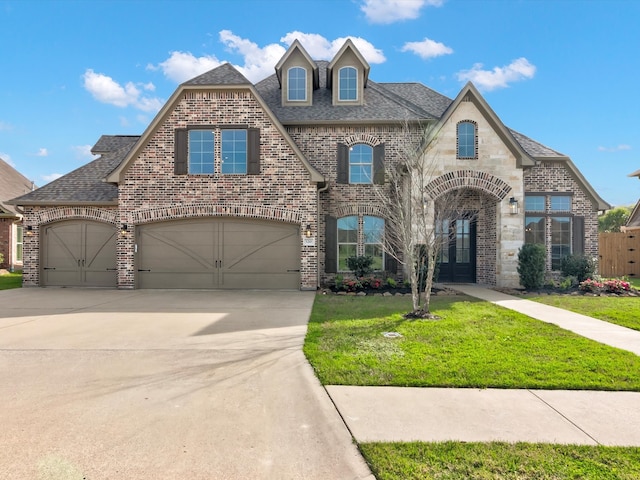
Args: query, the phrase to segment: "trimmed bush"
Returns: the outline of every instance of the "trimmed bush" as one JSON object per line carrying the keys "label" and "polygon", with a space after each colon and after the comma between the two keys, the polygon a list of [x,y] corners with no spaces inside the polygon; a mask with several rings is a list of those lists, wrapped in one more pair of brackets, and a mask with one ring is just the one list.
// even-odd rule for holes
{"label": "trimmed bush", "polygon": [[520,279],[520,283],[525,289],[534,290],[538,290],[544,285],[545,275],[546,250],[543,244],[525,244],[520,249],[518,255],[518,265],[517,270]]}
{"label": "trimmed bush", "polygon": [[578,282],[582,282],[589,278],[592,278],[595,272],[595,264],[591,259],[583,255],[573,254],[575,255],[569,255],[562,258],[560,268],[563,276],[567,277],[572,276],[577,278]]}
{"label": "trimmed bush", "polygon": [[347,266],[352,272],[355,276],[359,278],[364,276],[370,274],[372,270],[373,258],[370,256],[354,256],[346,258]]}

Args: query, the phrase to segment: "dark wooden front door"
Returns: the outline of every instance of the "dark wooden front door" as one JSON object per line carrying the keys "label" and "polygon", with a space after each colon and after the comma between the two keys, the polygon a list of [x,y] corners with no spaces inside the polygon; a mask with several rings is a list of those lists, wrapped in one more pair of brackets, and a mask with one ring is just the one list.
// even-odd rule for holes
{"label": "dark wooden front door", "polygon": [[439,229],[442,240],[442,246],[440,254],[440,260],[438,281],[443,282],[468,283],[474,283],[476,280],[476,221],[469,219],[445,220]]}

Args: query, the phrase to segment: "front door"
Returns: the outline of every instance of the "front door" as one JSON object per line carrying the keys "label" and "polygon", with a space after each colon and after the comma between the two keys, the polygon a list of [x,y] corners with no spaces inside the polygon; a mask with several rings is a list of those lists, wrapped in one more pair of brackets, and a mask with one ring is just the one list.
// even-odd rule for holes
{"label": "front door", "polygon": [[476,280],[476,222],[471,219],[459,219],[455,220],[445,220],[438,230],[442,240],[442,245],[440,255],[439,273],[438,281],[443,282],[468,283],[474,283]]}

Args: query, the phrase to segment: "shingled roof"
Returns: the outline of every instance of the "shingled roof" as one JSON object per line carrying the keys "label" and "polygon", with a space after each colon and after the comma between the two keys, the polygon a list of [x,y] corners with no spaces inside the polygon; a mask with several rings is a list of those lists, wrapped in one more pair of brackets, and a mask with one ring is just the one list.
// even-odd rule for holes
{"label": "shingled roof", "polygon": [[92,151],[101,150],[110,147],[111,151],[106,151],[97,159],[59,178],[28,194],[13,199],[9,202],[14,205],[71,205],[75,204],[116,205],[118,197],[118,187],[102,181],[112,170],[118,166],[139,138],[138,136],[102,136]]}
{"label": "shingled roof", "polygon": [[15,208],[6,202],[15,197],[30,192],[33,188],[33,183],[5,161],[0,158],[0,217],[4,216],[15,217],[18,213]]}

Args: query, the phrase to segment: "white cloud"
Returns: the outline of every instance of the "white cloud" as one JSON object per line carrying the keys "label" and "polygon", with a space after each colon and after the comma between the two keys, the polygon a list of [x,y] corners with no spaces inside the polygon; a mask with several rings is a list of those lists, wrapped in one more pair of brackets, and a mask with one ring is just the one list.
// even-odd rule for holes
{"label": "white cloud", "polygon": [[230,30],[221,30],[219,34],[220,41],[231,51],[240,54],[244,59],[244,65],[235,67],[252,82],[256,82],[274,73],[274,67],[280,58],[285,54],[285,48],[278,44],[270,44],[261,48],[255,43],[237,36],[233,34]]}
{"label": "white cloud", "polygon": [[610,152],[623,151],[631,150],[631,146],[626,144],[619,144],[619,145],[612,147],[608,147],[600,146],[598,147],[598,151]]}
{"label": "white cloud", "polygon": [[41,177],[43,180],[45,184],[57,179],[63,176],[63,174],[57,173],[51,173],[53,174],[45,175],[41,175]]}
{"label": "white cloud", "polygon": [[415,19],[419,17],[421,9],[425,6],[429,6],[440,7],[444,2],[444,0],[364,0],[361,6],[361,10],[365,13],[367,19],[372,23],[387,24],[393,23],[399,21]]}
{"label": "white cloud", "polygon": [[147,69],[156,70],[160,69],[167,78],[177,83],[181,83],[217,67],[223,62],[219,61],[215,56],[207,56],[197,57],[189,52],[172,51],[168,59],[156,66],[148,65]]}
{"label": "white cloud", "polygon": [[77,160],[88,161],[86,160],[91,160],[97,157],[97,156],[91,153],[92,145],[79,145],[77,146],[72,146],[71,149],[75,152],[75,156]]}
{"label": "white cloud", "polygon": [[43,157],[47,157],[49,154],[48,150],[45,148],[40,148],[36,154],[36,156]]}
{"label": "white cloud", "polygon": [[[343,37],[337,38],[331,41],[317,34],[310,34],[297,31],[292,31],[279,40],[289,47],[296,38],[314,60],[331,60],[343,45],[347,39],[351,39],[355,46],[369,63],[374,64],[384,63],[386,58],[381,50],[376,48],[368,41],[360,37]],[[274,64],[277,63],[278,58]]]}
{"label": "white cloud", "polygon": [[422,42],[407,42],[400,50],[404,52],[409,51],[414,53],[426,60],[432,58],[453,53],[453,49],[439,42],[437,42],[426,37]]}
{"label": "white cloud", "polygon": [[163,104],[162,100],[155,97],[146,97],[141,90],[152,91],[155,87],[151,84],[135,84],[129,81],[124,87],[110,77],[100,73],[95,73],[92,69],[88,69],[83,76],[84,80],[84,88],[91,93],[94,98],[101,102],[117,106],[122,108],[130,106],[143,111],[155,112],[159,110]]}
{"label": "white cloud", "polygon": [[16,165],[12,162],[11,157],[10,155],[6,153],[0,152],[0,159],[4,160],[7,164],[9,164],[11,167],[16,168]]}
{"label": "white cloud", "polygon": [[459,81],[472,81],[480,90],[490,91],[495,89],[508,87],[510,83],[522,80],[533,78],[537,68],[525,58],[522,57],[515,60],[510,64],[504,67],[494,67],[493,70],[482,70],[483,65],[479,63],[475,64],[471,69],[458,72],[457,77]]}

